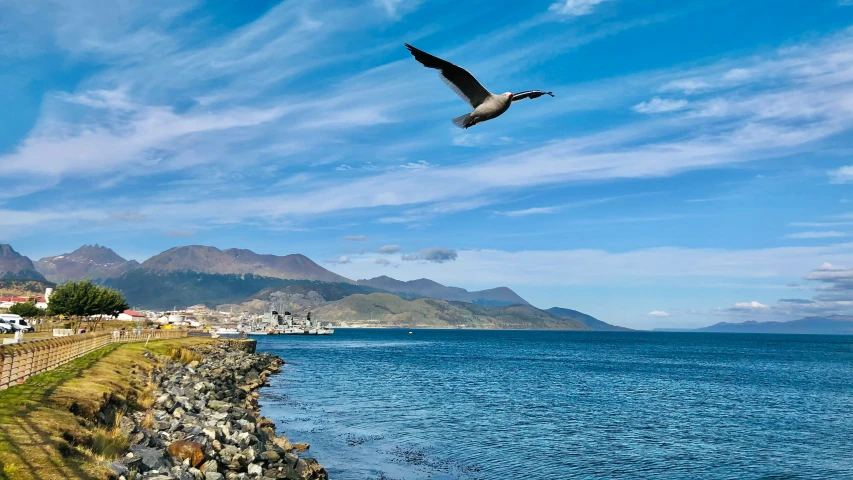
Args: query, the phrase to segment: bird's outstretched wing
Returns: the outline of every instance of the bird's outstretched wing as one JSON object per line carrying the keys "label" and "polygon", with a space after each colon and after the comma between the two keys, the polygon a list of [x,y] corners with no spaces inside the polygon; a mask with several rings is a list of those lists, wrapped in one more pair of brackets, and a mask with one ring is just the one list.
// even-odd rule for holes
{"label": "bird's outstretched wing", "polygon": [[526,91],[514,94],[513,95],[512,100],[513,102],[529,98],[534,99],[539,97],[543,95],[549,95],[554,98],[554,94],[551,92],[545,92],[538,90],[533,90],[531,91]]}
{"label": "bird's outstretched wing", "polygon": [[404,44],[416,60],[426,67],[439,70],[440,77],[453,91],[474,108],[480,105],[491,93],[476,80],[476,78],[464,69],[458,66],[420,50],[408,44]]}

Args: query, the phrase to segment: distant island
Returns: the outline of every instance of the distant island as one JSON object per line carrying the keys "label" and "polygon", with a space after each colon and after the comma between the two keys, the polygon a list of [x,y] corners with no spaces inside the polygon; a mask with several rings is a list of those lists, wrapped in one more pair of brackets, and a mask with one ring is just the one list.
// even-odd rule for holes
{"label": "distant island", "polygon": [[853,316],[838,316],[821,317],[817,316],[784,322],[775,321],[761,322],[749,321],[741,323],[730,323],[724,322],[695,330],[701,332],[736,333],[771,333],[794,334],[811,334],[842,335],[853,334]]}
{"label": "distant island", "polygon": [[848,335],[853,334],[853,316],[834,315],[825,317],[815,316],[789,321],[769,321],[765,322],[749,321],[738,323],[722,322],[706,327],[695,329],[656,329],[653,331],[670,332],[695,332],[718,333],[760,333],[783,334],[810,334],[833,335]]}

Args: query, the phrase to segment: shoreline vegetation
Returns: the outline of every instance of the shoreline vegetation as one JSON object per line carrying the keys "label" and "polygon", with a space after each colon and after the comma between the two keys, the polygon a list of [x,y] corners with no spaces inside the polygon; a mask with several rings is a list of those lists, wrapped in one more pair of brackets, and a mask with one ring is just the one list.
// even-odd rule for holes
{"label": "shoreline vegetation", "polygon": [[299,456],[309,445],[292,443],[283,435],[276,435],[273,422],[259,415],[258,391],[284,362],[274,355],[254,353],[254,341],[226,340],[192,337],[172,340],[152,341],[147,347],[142,344],[112,344],[0,392],[0,479],[126,479],[176,479],[213,480],[262,478],[312,480],[327,479],[326,471],[313,459]]}

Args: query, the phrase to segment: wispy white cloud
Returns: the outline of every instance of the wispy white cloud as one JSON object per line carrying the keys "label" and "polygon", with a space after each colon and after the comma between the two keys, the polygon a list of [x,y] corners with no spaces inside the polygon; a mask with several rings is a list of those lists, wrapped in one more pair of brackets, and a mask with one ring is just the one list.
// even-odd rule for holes
{"label": "wispy white cloud", "polygon": [[595,198],[587,200],[582,200],[558,205],[542,207],[535,207],[524,209],[496,212],[496,213],[510,217],[517,217],[533,215],[552,214],[557,213],[563,210],[572,208],[585,207],[602,204],[624,199],[647,195],[628,195],[600,198]]}
{"label": "wispy white cloud", "polygon": [[809,283],[818,284],[814,297],[810,299],[802,298],[781,298],[774,304],[768,305],[757,302],[739,302],[728,308],[718,310],[721,314],[736,315],[748,318],[757,315],[763,318],[790,320],[807,316],[844,314],[849,316],[853,311],[853,270],[833,263],[825,262],[804,277]]}
{"label": "wispy white cloud", "polygon": [[[700,137],[683,140],[655,142],[637,145],[637,131],[610,132],[606,135],[552,142],[545,146],[480,163],[444,168],[435,168],[416,172],[395,172],[354,180],[345,185],[317,189],[306,193],[206,201],[166,209],[161,206],[153,206],[159,211],[168,210],[177,214],[209,216],[215,214],[271,217],[296,214],[308,215],[348,209],[407,205],[454,200],[484,194],[497,189],[516,189],[529,186],[622,178],[643,178],[668,176],[687,171],[764,159],[810,149],[815,141],[843,131],[847,122],[853,123],[849,118],[818,123],[809,127],[750,123],[738,125],[714,135],[706,133]],[[634,144],[632,149],[620,149],[622,141]],[[262,203],[263,209],[253,207]]]}
{"label": "wispy white cloud", "polygon": [[[694,78],[687,78],[685,79],[674,80],[667,83],[660,88],[661,91],[666,92],[675,91],[687,94],[691,94],[712,88],[710,84],[703,80]],[[727,76],[731,71],[726,74]]]}
{"label": "wispy white cloud", "polygon": [[355,242],[363,242],[369,239],[365,236],[361,235],[353,235],[351,236],[346,236],[345,235],[344,240]]}
{"label": "wispy white cloud", "polygon": [[110,213],[101,211],[94,209],[89,210],[87,209],[73,210],[58,208],[48,210],[36,211],[32,210],[28,211],[22,210],[0,209],[0,227],[31,227],[46,223],[55,222],[91,222],[104,221],[111,218]]}
{"label": "wispy white cloud", "polygon": [[838,169],[828,172],[832,183],[838,184],[853,183],[853,166],[845,166]]}
{"label": "wispy white cloud", "polygon": [[102,3],[94,0],[82,0],[73,4],[57,0],[34,0],[25,2],[3,2],[0,6],[0,19],[9,19],[2,24],[6,49],[0,51],[16,52],[24,56],[48,50],[54,45],[76,57],[98,55],[101,60],[124,62],[138,56],[155,56],[164,52],[173,51],[176,47],[172,38],[162,33],[164,29],[173,26],[177,19],[199,3],[195,0],[154,0],[145,3],[131,2],[117,2],[105,9]]}
{"label": "wispy white cloud", "polygon": [[397,9],[404,0],[375,0],[376,4],[385,9],[388,15],[392,17],[396,16]]}
{"label": "wispy white cloud", "polygon": [[750,301],[748,302],[738,302],[733,305],[728,309],[738,311],[769,311],[770,307],[769,306],[756,301]]}
{"label": "wispy white cloud", "polygon": [[677,100],[663,99],[656,97],[648,101],[642,102],[634,106],[633,110],[639,113],[653,114],[658,113],[671,112],[685,109],[688,105],[688,101],[681,99]]}
{"label": "wispy white cloud", "polygon": [[595,7],[608,0],[560,0],[550,5],[550,11],[554,12],[561,15],[578,16],[588,15],[594,11]]}
{"label": "wispy white cloud", "polygon": [[[808,247],[785,247],[745,250],[739,250],[663,247],[617,252],[589,249],[561,250],[530,250],[513,252],[489,249],[469,250],[457,250],[457,260],[439,265],[428,262],[402,262],[399,277],[403,279],[415,279],[425,277],[449,284],[481,284],[540,285],[545,278],[554,286],[586,285],[640,285],[647,284],[688,286],[703,286],[725,279],[730,283],[736,279],[771,279],[781,285],[799,278],[819,264],[826,262],[834,264],[853,264],[853,243]],[[377,276],[382,274],[371,270],[374,259],[380,256],[367,254],[353,262],[343,274]]]}
{"label": "wispy white cloud", "polygon": [[300,172],[286,177],[276,182],[276,186],[280,187],[294,185],[303,184],[311,180],[313,177],[312,175],[304,172]]}
{"label": "wispy white cloud", "polygon": [[344,255],[345,256],[341,256],[339,259],[333,260],[325,260],[324,263],[336,265],[344,265],[352,262],[348,256]]}
{"label": "wispy white cloud", "polygon": [[456,260],[458,256],[458,252],[452,249],[437,247],[433,247],[425,249],[413,254],[404,255],[400,258],[404,261],[421,261],[437,263],[442,263]]}
{"label": "wispy white cloud", "polygon": [[390,168],[393,170],[395,169],[398,170],[422,170],[435,166],[426,161],[423,160],[415,162],[410,162]]}
{"label": "wispy white cloud", "polygon": [[496,137],[485,134],[477,134],[466,131],[464,132],[455,132],[452,141],[453,145],[465,147],[477,147],[501,145],[507,145],[513,142],[512,138],[505,136]]}
{"label": "wispy white cloud", "polygon": [[[425,142],[418,143],[403,126],[413,115],[434,115],[436,92],[449,93],[432,75],[402,75],[413,63],[409,57],[329,82],[319,99],[306,93],[261,95],[269,85],[288,85],[311,69],[341,59],[328,35],[347,35],[353,18],[364,19],[367,25],[377,25],[376,4],[348,9],[295,9],[283,3],[235,32],[199,47],[181,44],[183,31],[176,33],[169,43],[183,46],[179,51],[165,45],[157,61],[119,61],[82,85],[79,91],[51,96],[37,127],[15,150],[0,157],[0,177],[97,175],[106,180],[179,170],[208,172],[213,166],[247,175],[242,180],[228,182],[231,192],[226,200],[200,185],[190,191],[166,192],[139,212],[167,223],[190,219],[217,225],[246,221],[268,224],[292,222],[347,210],[382,209],[380,223],[411,222],[493,203],[506,193],[535,186],[663,177],[694,170],[721,167],[819,149],[822,141],[852,128],[850,34],[758,57],[729,60],[705,67],[655,72],[631,79],[629,89],[603,92],[601,96],[626,107],[667,87],[703,94],[665,115],[639,119],[637,123],[566,137],[532,137],[478,157],[460,156],[438,165],[422,163],[426,155],[392,161],[343,176],[333,171],[309,189],[259,189],[250,165],[278,164],[286,172],[307,151],[314,162],[328,144],[369,154],[376,150],[361,145],[359,133],[377,133],[370,128],[388,128],[413,145],[427,145],[436,132],[424,132]],[[591,100],[546,103],[505,116],[494,128],[523,129],[529,117],[559,115],[578,104],[595,104],[595,98],[582,91]],[[488,72],[498,71],[543,45],[535,44],[474,65]],[[773,90],[737,89],[746,76],[736,70],[750,71],[751,80],[772,80]],[[171,106],[160,99],[185,91],[194,92],[184,109]],[[116,209],[111,199],[91,203],[85,198],[78,202],[81,209]],[[315,177],[294,175],[293,185]],[[648,112],[673,105],[651,105],[645,101]],[[298,65],[298,71],[282,71],[281,65]],[[473,57],[473,44],[459,47]],[[338,156],[354,169],[360,164]],[[407,95],[423,87],[424,96]],[[289,181],[273,176],[269,184]],[[601,37],[577,38],[580,44]]]}
{"label": "wispy white cloud", "polygon": [[844,232],[832,231],[807,231],[805,232],[801,232],[785,235],[785,238],[794,239],[816,239],[831,238],[844,237],[848,235]]}
{"label": "wispy white cloud", "polygon": [[436,166],[426,161],[422,160],[415,162],[409,162],[397,165],[379,165],[369,161],[359,165],[355,166],[345,163],[335,167],[335,171],[346,172],[352,171],[365,172],[383,172],[406,171],[416,171],[431,168]]}
{"label": "wispy white cloud", "polygon": [[387,224],[421,222],[436,216],[449,214],[476,209],[496,202],[488,197],[476,197],[462,200],[439,201],[423,207],[414,208],[403,211],[401,215],[380,217],[376,222]]}
{"label": "wispy white cloud", "polygon": [[[48,25],[61,35],[42,39],[47,43],[55,40],[80,55],[97,55],[104,68],[81,84],[95,88],[50,96],[36,129],[13,152],[0,158],[1,163],[11,166],[1,176],[23,175],[33,168],[52,176],[107,174],[120,169],[126,175],[144,175],[153,170],[178,169],[203,163],[224,162],[238,151],[244,162],[255,156],[268,155],[273,142],[272,130],[332,130],[374,126],[389,121],[385,111],[363,97],[354,104],[340,92],[317,100],[303,95],[263,94],[266,83],[282,83],[298,72],[280,65],[296,66],[300,69],[316,68],[325,61],[335,61],[327,55],[317,55],[317,45],[333,34],[345,34],[354,20],[368,27],[377,24],[365,7],[330,9],[293,8],[288,1],[271,9],[265,15],[224,37],[199,44],[192,34],[193,27],[175,28],[174,20],[199,5],[196,1],[154,2],[105,10],[94,5],[67,8],[60,2],[37,0],[23,11],[40,12],[42,24],[37,29],[19,28],[22,42],[29,30],[44,30]],[[11,26],[26,25],[26,14],[13,7],[7,13]],[[316,143],[295,134],[289,154]],[[176,96],[185,104],[178,110],[163,100]],[[246,148],[251,140],[260,140],[263,147]],[[408,10],[419,2],[411,1],[404,2]],[[163,38],[163,42],[152,41],[152,37]],[[228,130],[228,136],[217,133]]]}
{"label": "wispy white cloud", "polygon": [[665,311],[656,310],[648,313],[648,316],[655,317],[669,317],[670,315],[669,313]]}
{"label": "wispy white cloud", "polygon": [[378,253],[383,254],[392,254],[396,253],[400,250],[400,246],[398,245],[384,245],[377,250]]}
{"label": "wispy white cloud", "polygon": [[556,206],[542,207],[536,207],[519,210],[517,210],[502,212],[502,214],[511,217],[527,216],[531,215],[550,214],[557,213],[565,208],[561,205]]}
{"label": "wispy white cloud", "polygon": [[[750,69],[744,68],[732,68],[723,74],[722,79],[724,82],[728,82],[741,83],[747,81],[753,77],[753,73]],[[703,87],[708,85],[704,84]]]}
{"label": "wispy white cloud", "polygon": [[420,0],[374,0],[375,3],[386,12],[389,17],[396,19],[406,13],[413,11],[421,2]]}
{"label": "wispy white cloud", "polygon": [[180,167],[196,161],[181,153],[181,140],[208,133],[254,126],[280,118],[286,112],[282,107],[259,110],[233,109],[214,116],[206,114],[180,115],[167,107],[133,106],[125,100],[119,103],[107,104],[101,107],[121,111],[121,117],[113,125],[71,125],[52,120],[43,122],[13,153],[0,156],[0,162],[5,166],[0,176],[30,174],[36,172],[50,176],[78,175],[111,172],[121,168],[141,173],[154,167],[163,170]]}
{"label": "wispy white cloud", "polygon": [[849,226],[853,226],[853,222],[846,221],[844,222],[793,222],[789,223],[790,226],[795,227],[819,227],[823,228],[828,227]]}
{"label": "wispy white cloud", "polygon": [[738,195],[722,195],[722,196],[699,198],[685,200],[686,203],[705,203],[710,202],[723,201],[735,199],[741,197]]}

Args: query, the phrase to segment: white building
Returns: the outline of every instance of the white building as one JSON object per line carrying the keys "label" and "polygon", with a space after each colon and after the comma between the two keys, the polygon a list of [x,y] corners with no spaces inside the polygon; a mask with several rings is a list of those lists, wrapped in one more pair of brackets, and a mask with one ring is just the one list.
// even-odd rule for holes
{"label": "white building", "polygon": [[132,310],[126,310],[117,316],[117,320],[128,321],[134,321],[141,322],[147,319],[143,314],[136,312]]}

